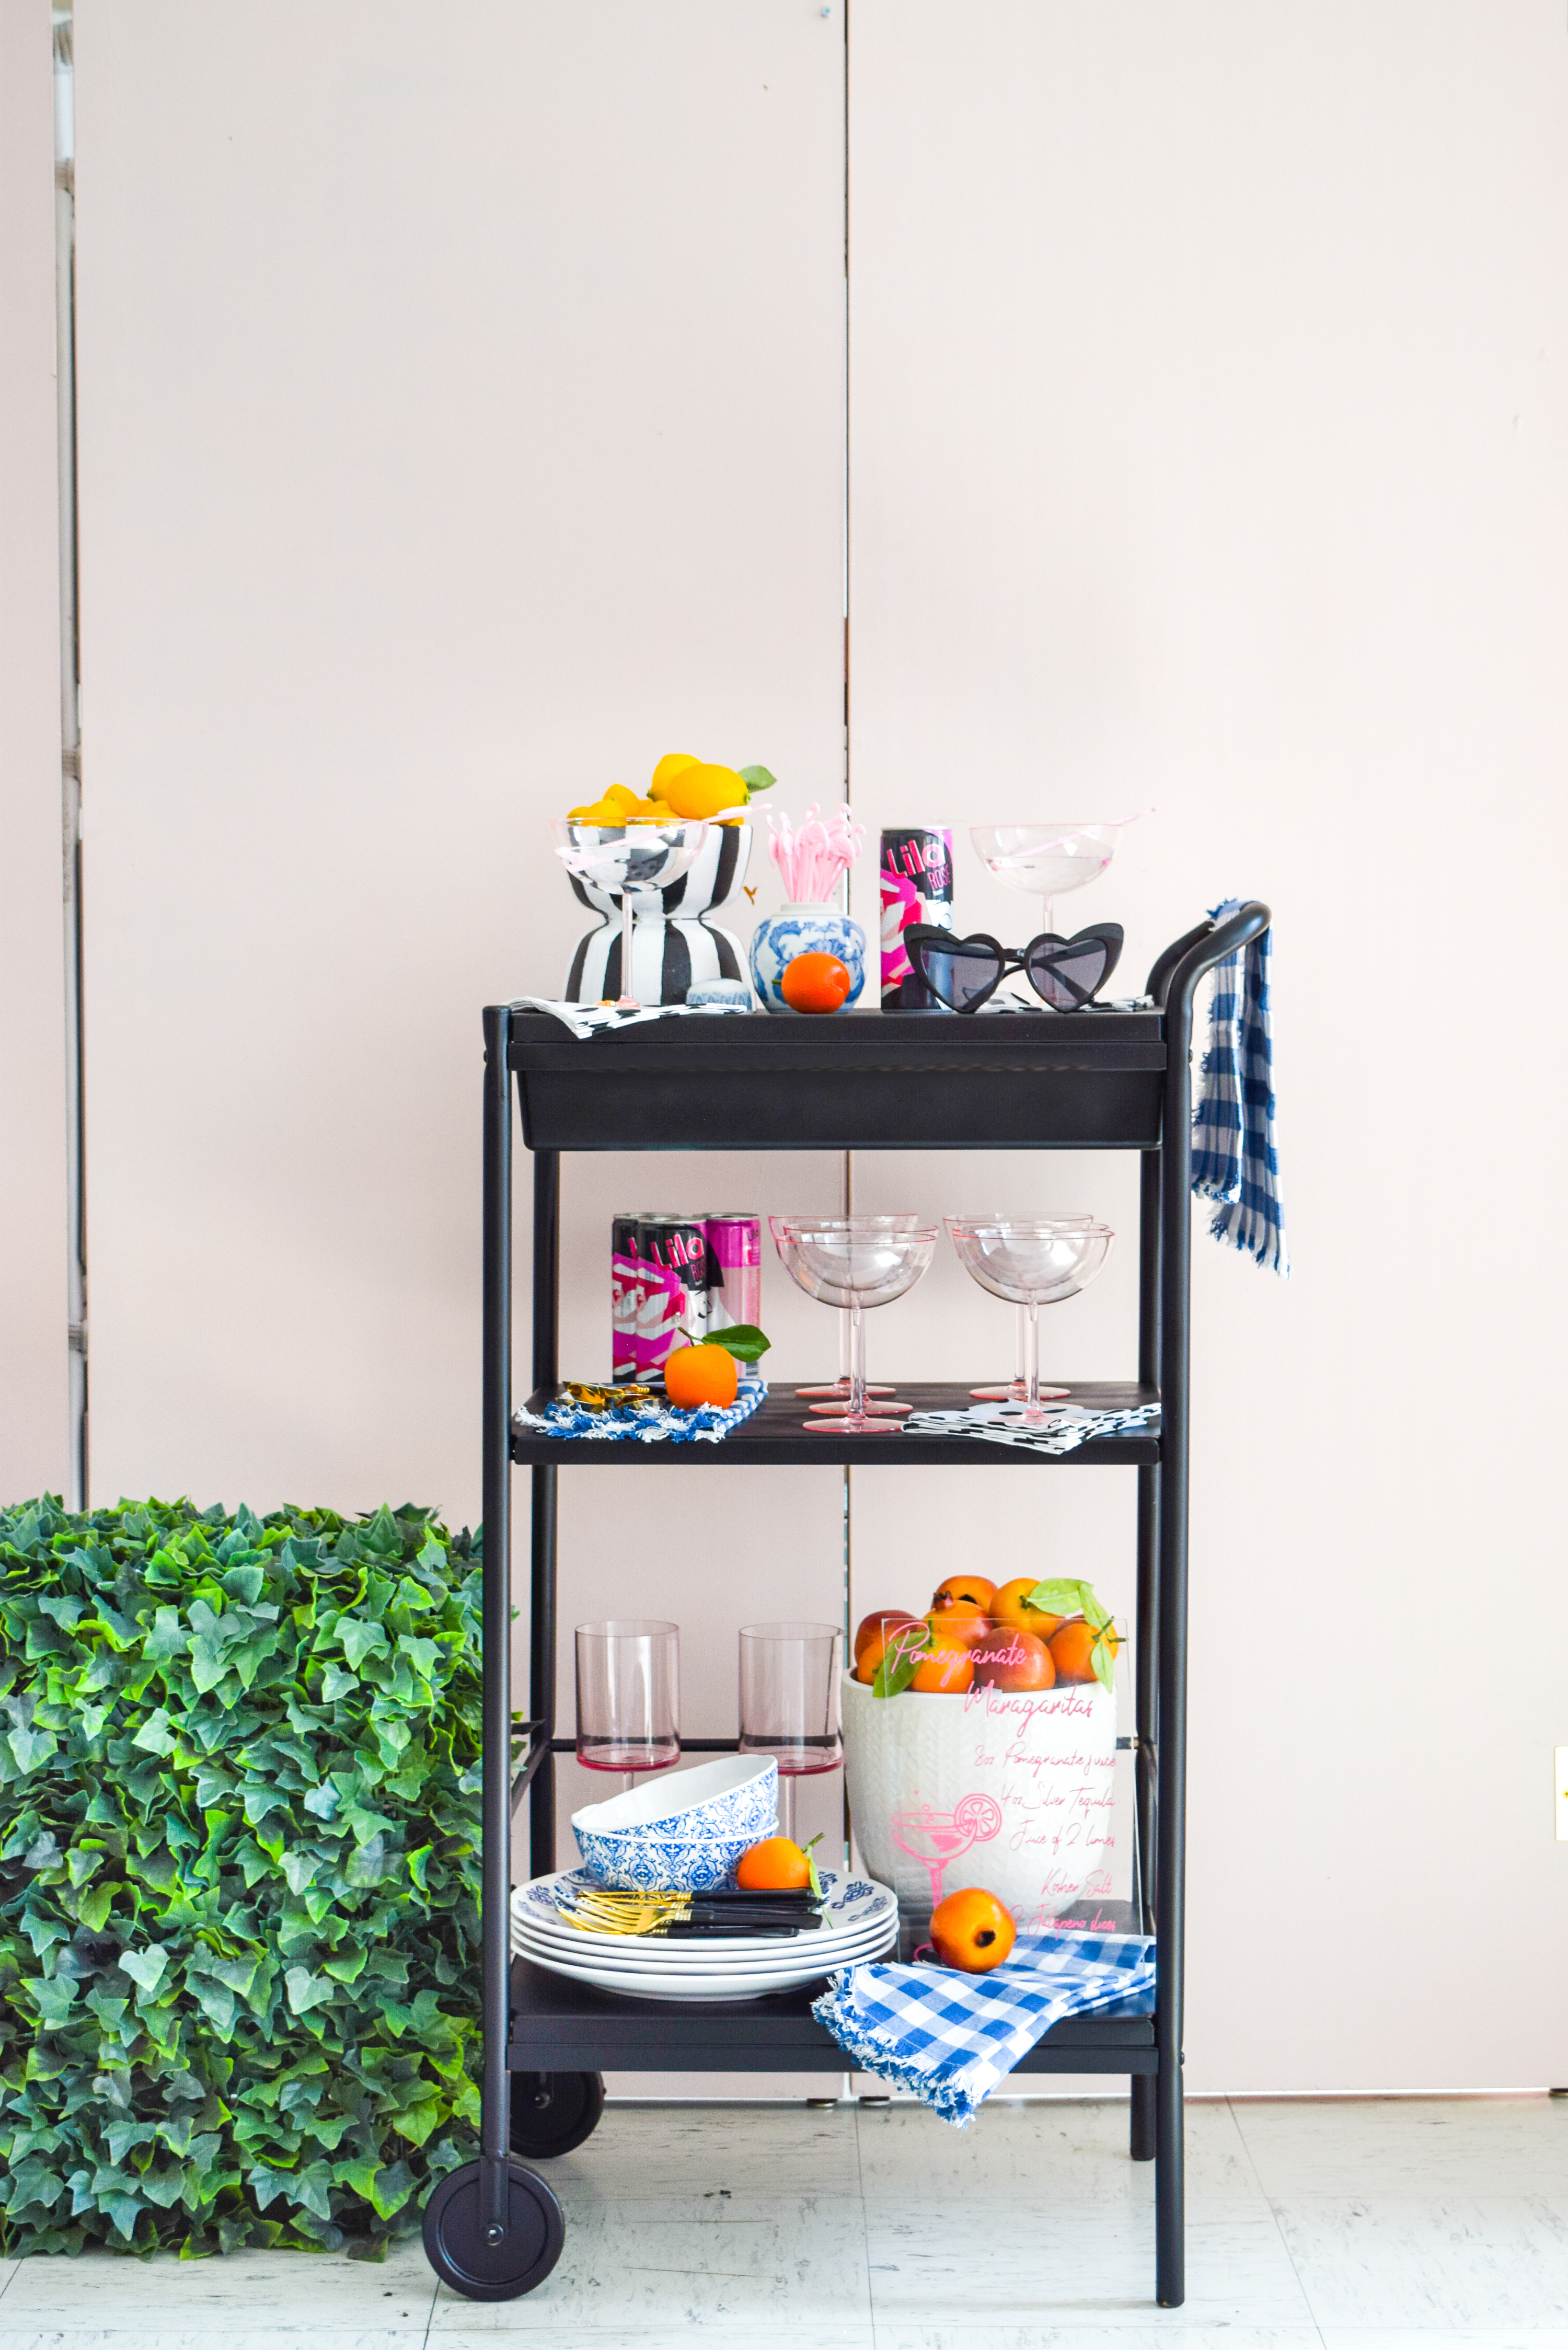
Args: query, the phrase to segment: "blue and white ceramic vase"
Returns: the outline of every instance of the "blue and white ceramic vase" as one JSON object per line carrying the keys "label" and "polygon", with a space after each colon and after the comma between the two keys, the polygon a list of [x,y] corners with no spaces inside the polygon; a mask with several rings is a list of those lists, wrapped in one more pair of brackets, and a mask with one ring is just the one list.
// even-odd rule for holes
{"label": "blue and white ceramic vase", "polygon": [[791,1014],[781,990],[784,970],[796,957],[812,952],[834,955],[848,969],[852,983],[844,1008],[853,1007],[861,994],[865,981],[867,945],[864,931],[850,917],[827,905],[787,904],[759,923],[752,938],[750,951],[751,971],[758,1000],[768,1013]]}

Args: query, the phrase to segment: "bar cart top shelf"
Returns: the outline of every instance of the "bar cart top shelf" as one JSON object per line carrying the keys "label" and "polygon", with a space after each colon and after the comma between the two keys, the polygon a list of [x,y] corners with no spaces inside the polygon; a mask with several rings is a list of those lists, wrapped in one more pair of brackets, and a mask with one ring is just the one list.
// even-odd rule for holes
{"label": "bar cart top shelf", "polygon": [[1158,1148],[1166,1054],[1164,1013],[1088,1010],[1075,1014],[937,1014],[857,1012],[817,1018],[762,1014],[689,1016],[640,1023],[579,1040],[552,1016],[510,1011],[509,1069],[517,1076],[525,1141],[535,1150]]}

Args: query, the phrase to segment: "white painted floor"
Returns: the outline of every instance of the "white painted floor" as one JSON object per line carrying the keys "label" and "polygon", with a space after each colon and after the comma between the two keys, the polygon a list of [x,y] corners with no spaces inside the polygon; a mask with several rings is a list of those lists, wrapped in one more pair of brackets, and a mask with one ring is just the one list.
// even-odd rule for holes
{"label": "white painted floor", "polygon": [[1189,2106],[1189,2301],[1180,2312],[1153,2307],[1152,2167],[1127,2161],[1125,2104],[992,2102],[962,2136],[913,2106],[611,2106],[593,2139],[545,2168],[566,2211],[566,2249],[544,2287],[518,2303],[476,2306],[435,2287],[416,2237],[378,2267],[337,2258],[256,2252],[193,2263],[90,2255],[0,2262],[0,2350],[257,2350],[269,2344],[352,2350],[493,2350],[498,2334],[582,2350],[677,2350],[704,2344],[804,2350],[1137,2350],[1172,2338],[1210,2350],[1568,2350],[1568,2104],[1540,2097],[1204,2103]]}

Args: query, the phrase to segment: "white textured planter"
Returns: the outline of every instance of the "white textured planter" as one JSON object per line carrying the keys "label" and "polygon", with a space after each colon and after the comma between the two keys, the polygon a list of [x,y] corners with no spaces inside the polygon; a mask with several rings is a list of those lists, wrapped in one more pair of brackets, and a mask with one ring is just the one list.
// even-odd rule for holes
{"label": "white textured planter", "polygon": [[1116,1725],[1116,1697],[1096,1682],[1013,1695],[985,1688],[960,1696],[907,1693],[884,1700],[847,1674],[843,1688],[845,1770],[854,1828],[867,1873],[898,1891],[901,1915],[919,1923],[929,1917],[934,1899],[966,1886],[983,1886],[1005,1904],[1021,1928],[1045,1925],[1085,1894],[1106,1895],[1110,1887]]}

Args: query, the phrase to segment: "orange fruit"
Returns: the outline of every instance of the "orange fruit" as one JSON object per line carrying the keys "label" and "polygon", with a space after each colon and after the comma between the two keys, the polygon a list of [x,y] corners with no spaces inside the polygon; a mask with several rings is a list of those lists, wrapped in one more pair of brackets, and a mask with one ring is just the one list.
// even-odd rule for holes
{"label": "orange fruit", "polygon": [[1042,1579],[1037,1575],[1017,1577],[1002,1586],[995,1594],[990,1612],[999,1623],[1009,1624],[1047,1641],[1065,1619],[1028,1605],[1027,1596]]}
{"label": "orange fruit", "polygon": [[955,1694],[965,1692],[972,1684],[974,1669],[972,1657],[967,1646],[956,1644],[936,1648],[917,1664],[910,1687],[917,1692]]}
{"label": "orange fruit", "polygon": [[1012,1916],[996,1897],[981,1887],[965,1887],[950,1895],[938,1905],[930,1918],[930,1940],[943,1964],[967,1972],[984,1973],[1003,1962],[1012,1949],[1017,1930]]}
{"label": "orange fruit", "polygon": [[951,1575],[939,1585],[932,1597],[932,1609],[943,1610],[961,1606],[976,1608],[986,1614],[992,1613],[992,1603],[996,1596],[996,1586],[984,1576],[970,1575]]}
{"label": "orange fruit", "polygon": [[873,1620],[873,1628],[858,1652],[854,1676],[865,1685],[871,1685],[886,1652],[891,1648],[895,1663],[911,1648],[918,1649],[925,1646],[929,1637],[927,1625],[916,1618],[890,1612]]}
{"label": "orange fruit", "polygon": [[678,1347],[668,1357],[664,1367],[665,1390],[670,1402],[683,1409],[707,1404],[726,1407],[734,1402],[738,1389],[738,1359],[721,1345],[705,1344]]}
{"label": "orange fruit", "polygon": [[925,1617],[939,1646],[961,1646],[972,1648],[988,1641],[992,1630],[992,1618],[974,1607],[957,1606],[946,1608],[933,1608]]}
{"label": "orange fruit", "polygon": [[973,1649],[974,1685],[1005,1691],[1022,1691],[1050,1689],[1056,1680],[1056,1668],[1049,1647],[1034,1635],[1009,1625],[996,1627],[991,1637]]}
{"label": "orange fruit", "polygon": [[[1057,1680],[1064,1683],[1086,1683],[1096,1679],[1092,1660],[1092,1653],[1100,1636],[1084,1617],[1066,1620],[1050,1639],[1049,1645]],[[1113,1660],[1120,1645],[1113,1629],[1106,1627],[1103,1635]]]}
{"label": "orange fruit", "polygon": [[832,1014],[842,1007],[853,984],[851,974],[841,960],[830,954],[815,952],[795,956],[786,967],[780,983],[781,992],[792,1010],[803,1014]]}
{"label": "orange fruit", "polygon": [[781,1835],[758,1842],[742,1853],[736,1866],[736,1882],[742,1888],[751,1890],[797,1890],[810,1885],[810,1864],[806,1854],[793,1841]]}
{"label": "orange fruit", "polygon": [[907,1611],[897,1609],[881,1609],[864,1617],[856,1633],[853,1652],[855,1662],[857,1666],[863,1654],[874,1636],[884,1627],[900,1623],[914,1625],[922,1620]]}

